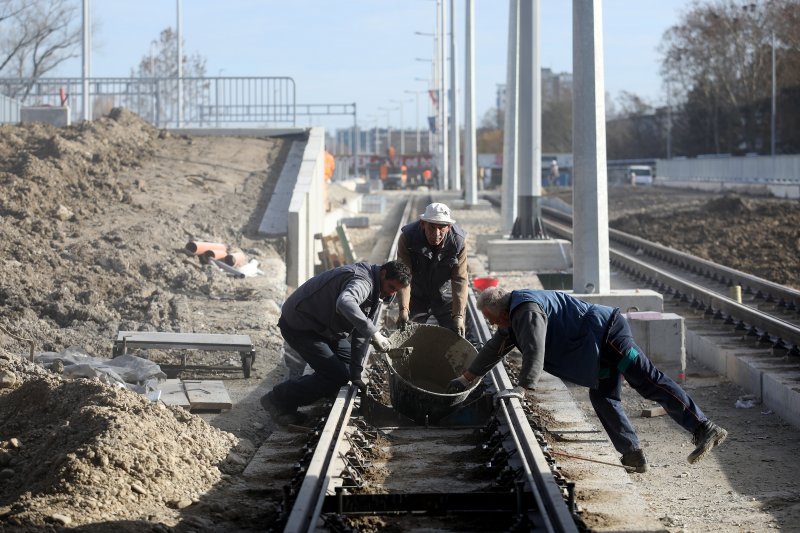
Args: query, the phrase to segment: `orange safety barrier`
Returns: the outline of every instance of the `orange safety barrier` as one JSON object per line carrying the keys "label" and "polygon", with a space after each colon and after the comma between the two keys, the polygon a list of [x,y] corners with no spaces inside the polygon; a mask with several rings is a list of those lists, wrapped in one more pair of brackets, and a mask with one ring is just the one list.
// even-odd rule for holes
{"label": "orange safety barrier", "polygon": [[223,259],[227,254],[227,247],[225,244],[217,243],[202,242],[190,241],[186,246],[186,250],[197,255],[208,256],[206,252],[212,252],[215,259]]}
{"label": "orange safety barrier", "polygon": [[243,266],[247,263],[247,258],[243,252],[234,252],[229,254],[224,257],[223,261],[230,266],[237,268]]}

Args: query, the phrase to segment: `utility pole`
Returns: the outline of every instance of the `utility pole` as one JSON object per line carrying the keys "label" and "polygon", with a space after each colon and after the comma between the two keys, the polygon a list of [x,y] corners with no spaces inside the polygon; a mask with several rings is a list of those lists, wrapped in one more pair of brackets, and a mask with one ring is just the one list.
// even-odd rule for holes
{"label": "utility pole", "polygon": [[177,124],[178,128],[182,127],[183,121],[183,93],[182,42],[181,0],[176,0],[177,16],[177,70],[178,96],[177,100],[178,104]]}
{"label": "utility pole", "polygon": [[776,152],[776,60],[775,37],[775,33],[773,29],[771,37],[772,54],[771,55],[772,63],[771,67],[772,73],[771,116],[771,155],[774,159]]}
{"label": "utility pole", "polygon": [[466,11],[465,20],[466,24],[465,35],[465,115],[464,142],[464,175],[465,205],[474,206],[478,204],[477,195],[476,133],[475,126],[475,67],[474,54],[475,50],[474,37],[474,0],[466,0]]}
{"label": "utility pole", "polygon": [[451,181],[451,188],[454,190],[461,190],[460,163],[459,122],[458,87],[455,34],[455,0],[450,0],[450,100],[450,118],[449,151],[450,155],[449,162]]}
{"label": "utility pole", "polygon": [[448,89],[447,58],[445,42],[446,30],[446,12],[444,0],[436,0],[438,13],[438,48],[439,92],[438,97],[439,119],[440,167],[439,186],[440,190],[448,190],[450,186],[449,177],[448,153],[449,118],[447,102]]}
{"label": "utility pole", "polygon": [[91,120],[89,89],[91,73],[91,28],[90,5],[90,0],[83,0],[83,29],[82,68],[82,79],[83,93],[82,97],[83,115],[83,120],[87,121]]}

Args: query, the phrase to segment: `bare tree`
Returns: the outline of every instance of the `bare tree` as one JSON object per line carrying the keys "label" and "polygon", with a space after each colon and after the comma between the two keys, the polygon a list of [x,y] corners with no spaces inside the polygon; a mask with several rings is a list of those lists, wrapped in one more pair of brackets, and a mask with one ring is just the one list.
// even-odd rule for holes
{"label": "bare tree", "polygon": [[[169,27],[161,31],[158,40],[154,40],[150,51],[142,57],[137,68],[131,70],[131,78],[140,79],[138,96],[130,98],[126,103],[130,109],[144,117],[150,116],[151,121],[158,125],[177,120],[178,87],[177,78],[178,73],[177,50],[178,39],[177,32]],[[184,111],[201,109],[208,101],[207,90],[210,84],[203,79],[206,75],[206,59],[196,53],[190,56],[182,56],[182,77],[191,81],[183,84],[183,99],[185,107]],[[186,117],[190,120],[199,117]]]}
{"label": "bare tree", "polygon": [[10,96],[24,98],[35,81],[54,69],[68,59],[77,57],[82,38],[79,6],[76,2],[68,0],[0,0],[0,77],[25,78],[25,82],[12,89]]}
{"label": "bare tree", "polygon": [[[733,0],[695,1],[679,22],[665,33],[661,45],[663,78],[670,81],[672,91],[687,110],[686,119],[693,121],[698,141],[710,139],[711,143],[690,143],[717,152],[753,151],[763,147],[764,132],[769,120],[768,106],[771,90],[771,68],[772,36],[774,31],[781,59],[796,56],[800,42],[797,36],[797,24],[800,20],[800,0],[775,0],[768,2]],[[697,110],[706,111],[698,116]]]}

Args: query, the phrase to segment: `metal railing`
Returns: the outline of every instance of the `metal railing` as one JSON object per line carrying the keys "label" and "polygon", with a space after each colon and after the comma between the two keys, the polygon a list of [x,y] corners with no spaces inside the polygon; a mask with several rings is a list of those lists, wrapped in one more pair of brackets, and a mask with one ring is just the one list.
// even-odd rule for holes
{"label": "metal railing", "polygon": [[20,109],[21,105],[20,102],[15,99],[6,96],[0,93],[0,124],[7,123],[17,123],[20,119]]}
{"label": "metal railing", "polygon": [[[178,108],[178,82],[176,78],[91,78],[89,84],[90,119],[101,116],[115,107],[124,107],[160,128],[191,127],[227,127],[251,123],[254,127],[283,126],[294,126],[296,121],[296,91],[294,79],[287,77],[223,77],[183,78],[182,114]],[[20,106],[71,106],[73,117],[84,117],[82,78],[43,78],[35,80],[20,78],[0,78],[0,94],[20,102]]]}

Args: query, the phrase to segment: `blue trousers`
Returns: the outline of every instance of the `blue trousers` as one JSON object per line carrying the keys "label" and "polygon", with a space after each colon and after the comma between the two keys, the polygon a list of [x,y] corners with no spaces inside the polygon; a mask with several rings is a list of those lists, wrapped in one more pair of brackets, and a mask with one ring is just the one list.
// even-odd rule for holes
{"label": "blue trousers", "polygon": [[612,319],[605,343],[600,348],[600,377],[598,389],[590,389],[590,400],[599,419],[617,451],[623,454],[640,448],[638,437],[620,402],[622,377],[643,397],[659,403],[671,418],[688,431],[693,433],[707,418],[685,391],[669,377],[656,368],[633,339],[629,324],[622,314],[616,312]]}
{"label": "blue trousers", "polygon": [[277,324],[284,339],[313,369],[314,373],[287,380],[273,388],[273,400],[280,408],[288,412],[293,412],[300,406],[311,404],[323,397],[334,396],[342,386],[349,382],[349,364],[351,352],[351,343],[346,339],[328,339],[310,331],[295,330],[287,326],[282,317]]}

